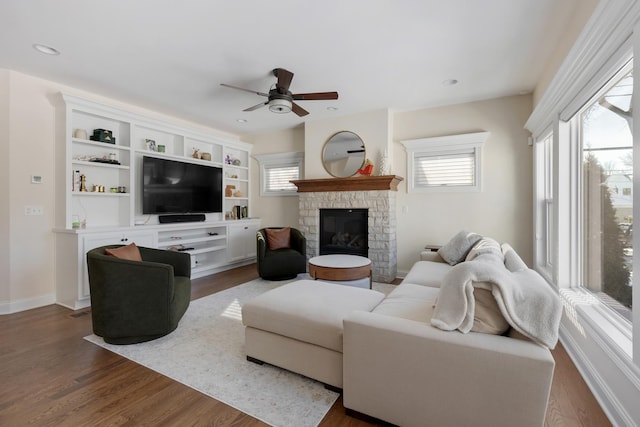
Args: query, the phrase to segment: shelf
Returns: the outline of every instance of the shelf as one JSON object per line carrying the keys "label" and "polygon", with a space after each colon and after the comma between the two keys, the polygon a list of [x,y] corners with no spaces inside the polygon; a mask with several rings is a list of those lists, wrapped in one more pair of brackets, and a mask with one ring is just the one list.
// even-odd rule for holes
{"label": "shelf", "polygon": [[91,146],[103,148],[112,148],[118,150],[126,151],[130,151],[130,147],[107,143],[89,140],[74,138],[73,137],[71,142]]}
{"label": "shelf", "polygon": [[221,167],[224,165],[218,162],[198,159],[188,156],[178,155],[160,152],[154,151],[136,149],[135,152],[137,154],[154,157],[180,161],[185,163],[185,161],[208,166],[215,167]]}
{"label": "shelf", "polygon": [[131,193],[113,193],[109,191],[101,192],[96,192],[90,191],[84,192],[72,191],[71,194],[72,196],[93,197],[129,197]]}
{"label": "shelf", "polygon": [[128,170],[131,168],[128,166],[124,165],[120,165],[105,163],[87,161],[79,160],[72,160],[72,164],[87,166],[105,168],[107,168],[124,170]]}
{"label": "shelf", "polygon": [[245,196],[241,197],[225,197],[225,200],[248,200],[248,197],[244,197]]}
{"label": "shelf", "polygon": [[234,178],[224,177],[225,181],[245,182],[249,182],[249,180],[248,179]]}
{"label": "shelf", "polygon": [[218,251],[223,250],[224,250],[228,247],[225,245],[223,246],[219,246],[203,248],[185,251],[184,252],[194,255],[205,253]]}
{"label": "shelf", "polygon": [[196,243],[226,239],[227,235],[216,235],[214,236],[208,236],[196,237],[181,239],[164,240],[159,242],[158,245],[162,247],[167,247],[177,245],[183,245],[192,243]]}
{"label": "shelf", "polygon": [[234,168],[239,169],[246,170],[249,168],[245,166],[241,166],[229,164],[225,163],[224,166],[226,168]]}

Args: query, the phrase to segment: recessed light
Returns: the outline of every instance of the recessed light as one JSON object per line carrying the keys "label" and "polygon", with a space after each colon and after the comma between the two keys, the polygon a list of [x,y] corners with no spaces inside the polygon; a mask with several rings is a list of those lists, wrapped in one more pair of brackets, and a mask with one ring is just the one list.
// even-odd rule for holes
{"label": "recessed light", "polygon": [[249,122],[245,119],[242,119],[240,118],[235,120],[239,123],[245,123]]}
{"label": "recessed light", "polygon": [[442,85],[447,86],[452,86],[458,84],[458,80],[456,79],[447,79],[442,82]]}
{"label": "recessed light", "polygon": [[330,106],[326,108],[329,111],[337,111],[338,109],[339,108],[332,106]]}
{"label": "recessed light", "polygon": [[40,52],[41,53],[49,55],[59,55],[60,53],[58,50],[52,47],[46,45],[35,43],[37,44],[33,44],[33,48]]}

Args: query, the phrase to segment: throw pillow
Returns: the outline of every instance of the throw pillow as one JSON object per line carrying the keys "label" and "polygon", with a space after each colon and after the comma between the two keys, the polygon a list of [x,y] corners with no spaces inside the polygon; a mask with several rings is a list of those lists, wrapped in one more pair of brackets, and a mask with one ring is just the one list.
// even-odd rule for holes
{"label": "throw pillow", "polygon": [[465,261],[470,261],[477,257],[478,255],[486,253],[493,253],[503,259],[503,253],[500,244],[495,240],[491,238],[484,237],[475,244],[471,249],[465,259]]}
{"label": "throw pillow", "polygon": [[476,242],[477,243],[482,237],[481,235],[463,230],[459,232],[446,244],[439,249],[438,253],[445,261],[451,265],[454,265],[464,260],[468,253]]}
{"label": "throw pillow", "polygon": [[290,227],[279,229],[266,229],[267,239],[267,243],[270,250],[273,250],[285,248],[290,248]]}
{"label": "throw pillow", "polygon": [[528,269],[528,267],[526,264],[509,244],[505,243],[502,246],[502,252],[504,253],[505,263],[505,267],[511,272],[515,272]]}
{"label": "throw pillow", "polygon": [[476,332],[491,334],[501,335],[509,329],[510,325],[503,316],[497,303],[490,290],[474,287],[474,293],[475,305],[474,322],[471,331]]}
{"label": "throw pillow", "polygon": [[129,260],[134,261],[142,261],[141,255],[139,250],[135,243],[131,243],[131,244],[117,248],[107,249],[105,251],[106,254],[121,259]]}

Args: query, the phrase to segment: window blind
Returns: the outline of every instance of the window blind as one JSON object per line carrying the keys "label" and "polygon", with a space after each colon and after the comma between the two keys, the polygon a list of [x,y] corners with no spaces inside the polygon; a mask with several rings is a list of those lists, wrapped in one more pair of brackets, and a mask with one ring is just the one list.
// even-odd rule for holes
{"label": "window blind", "polygon": [[300,170],[298,166],[265,166],[264,170],[265,174],[265,186],[264,190],[269,192],[296,191],[296,186],[288,181],[299,179]]}
{"label": "window blind", "polygon": [[473,150],[464,152],[443,154],[438,155],[434,154],[419,154],[414,157],[414,176],[415,186],[425,188],[431,187],[454,186],[475,186],[475,154]]}

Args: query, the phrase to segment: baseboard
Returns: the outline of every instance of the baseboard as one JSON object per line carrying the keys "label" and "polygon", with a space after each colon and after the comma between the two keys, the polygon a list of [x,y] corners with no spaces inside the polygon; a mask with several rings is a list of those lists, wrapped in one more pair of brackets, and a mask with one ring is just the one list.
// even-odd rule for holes
{"label": "baseboard", "polygon": [[626,410],[614,392],[593,364],[589,358],[564,325],[560,325],[560,340],[566,351],[587,385],[607,416],[612,425],[617,426],[629,426],[636,425],[636,423]]}
{"label": "baseboard", "polygon": [[404,279],[408,273],[408,271],[402,270],[398,270],[396,273],[396,277],[399,278]]}
{"label": "baseboard", "polygon": [[37,308],[55,303],[55,294],[51,293],[52,294],[48,294],[36,297],[24,299],[13,301],[4,301],[0,302],[0,315],[10,314],[32,309]]}

